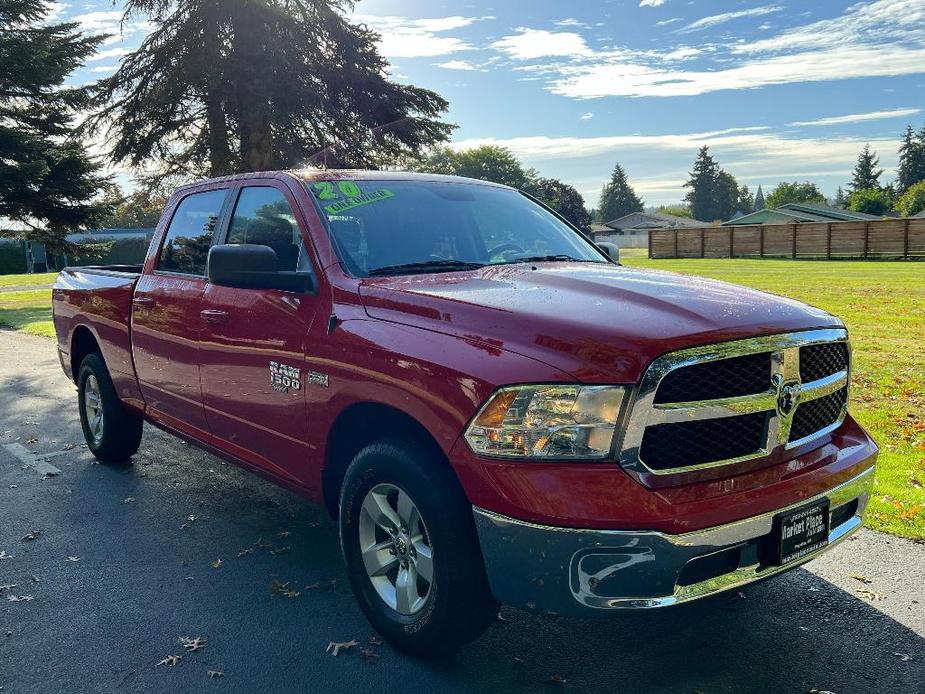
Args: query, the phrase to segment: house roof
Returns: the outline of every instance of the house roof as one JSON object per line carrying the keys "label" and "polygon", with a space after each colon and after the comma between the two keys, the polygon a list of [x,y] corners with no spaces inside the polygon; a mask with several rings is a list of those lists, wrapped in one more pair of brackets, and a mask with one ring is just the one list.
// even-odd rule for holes
{"label": "house roof", "polygon": [[787,203],[775,209],[786,209],[819,216],[825,219],[832,219],[842,221],[854,220],[859,221],[880,219],[883,217],[874,215],[832,207],[828,205],[815,203]]}
{"label": "house roof", "polygon": [[[709,225],[707,223],[685,217],[655,212],[634,212],[604,223],[605,226],[618,230],[632,228],[700,227]],[[640,217],[644,220],[629,225],[623,221],[633,217]]]}

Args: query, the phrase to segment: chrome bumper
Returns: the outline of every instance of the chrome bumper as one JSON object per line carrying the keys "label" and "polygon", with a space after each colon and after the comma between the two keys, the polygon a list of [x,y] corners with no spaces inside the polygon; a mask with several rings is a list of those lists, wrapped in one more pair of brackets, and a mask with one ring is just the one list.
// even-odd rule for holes
{"label": "chrome bumper", "polygon": [[[522,522],[474,506],[474,514],[491,588],[495,598],[506,604],[550,613],[586,616],[591,611],[658,608],[677,604],[741,586],[790,569],[812,559],[860,528],[874,481],[874,467],[827,492],[774,511],[732,523],[680,535],[646,531],[618,531],[559,528]],[[828,547],[781,566],[764,563],[775,515],[828,496],[831,516]]]}

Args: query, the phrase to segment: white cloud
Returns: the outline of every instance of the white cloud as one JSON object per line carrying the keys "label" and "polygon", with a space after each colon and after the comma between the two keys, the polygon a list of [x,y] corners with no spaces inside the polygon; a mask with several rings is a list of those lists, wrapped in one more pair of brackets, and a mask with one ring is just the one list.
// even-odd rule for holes
{"label": "white cloud", "polygon": [[574,57],[589,56],[593,53],[583,38],[579,34],[571,32],[554,32],[520,27],[517,34],[506,36],[493,43],[492,47],[518,60],[531,60],[544,57],[567,56]]}
{"label": "white cloud", "polygon": [[580,117],[581,120],[589,120],[593,118],[594,114],[590,112],[585,112],[587,113],[583,113]]}
{"label": "white cloud", "polygon": [[846,124],[863,122],[876,120],[907,117],[921,113],[922,109],[918,108],[904,108],[898,109],[852,114],[847,115],[823,118],[807,121],[798,121],[789,123],[790,126],[820,126]]}
{"label": "white cloud", "polygon": [[679,32],[691,32],[705,29],[737,19],[745,17],[750,17],[761,16],[781,11],[784,8],[777,6],[769,5],[745,10],[729,12],[704,17],[693,22],[680,29]]}
{"label": "white cloud", "polygon": [[442,35],[448,32],[464,28],[480,20],[492,19],[489,17],[473,17],[453,16],[438,18],[410,19],[403,17],[354,14],[351,19],[359,23],[365,24],[380,34],[379,50],[384,56],[392,58],[423,57],[431,57],[451,54],[456,52],[475,49],[473,45],[458,37]]}
{"label": "white cloud", "polygon": [[802,173],[795,166],[804,161],[816,171],[820,166],[836,167],[847,175],[856,160],[858,152],[868,141],[872,148],[890,157],[896,145],[894,139],[789,137],[770,132],[765,126],[683,134],[645,135],[625,135],[594,137],[558,137],[538,136],[503,139],[495,138],[473,138],[455,142],[451,146],[455,149],[465,149],[487,144],[503,146],[511,149],[518,156],[535,160],[580,159],[615,152],[641,151],[646,152],[684,152],[693,157],[700,146],[708,145],[714,155],[728,168],[736,173],[777,169],[790,175],[808,175],[809,171]]}
{"label": "white cloud", "polygon": [[116,57],[121,57],[127,55],[130,51],[127,49],[119,47],[98,52],[87,58],[88,62],[103,60]]}
{"label": "white cloud", "polygon": [[683,21],[681,17],[675,17],[660,21],[655,23],[656,26],[664,26],[672,24]]}
{"label": "white cloud", "polygon": [[640,0],[639,7],[658,7],[664,4],[666,0]]}
{"label": "white cloud", "polygon": [[[551,41],[548,32],[526,29],[499,42],[508,55],[525,63],[516,69],[547,81],[547,88],[554,93],[579,100],[612,96],[647,97],[689,96],[725,90],[753,89],[773,85],[859,78],[925,74],[925,3],[920,0],[877,0],[871,4],[850,6],[842,16],[792,28],[763,40],[675,46],[659,50],[640,51],[619,47],[599,51],[591,50],[579,34],[566,34],[568,40]],[[700,59],[695,68],[679,69],[667,64]],[[692,26],[727,17],[735,12],[697,20]],[[769,11],[775,5],[742,12]],[[539,60],[559,56],[557,61]]]}
{"label": "white cloud", "polygon": [[98,66],[91,69],[91,72],[96,73],[110,73],[114,72],[118,69],[118,65],[108,65],[106,66]]}
{"label": "white cloud", "polygon": [[589,26],[585,23],[573,18],[567,18],[554,22],[555,25],[561,27],[585,27]]}
{"label": "white cloud", "polygon": [[453,60],[437,64],[434,66],[450,70],[471,71],[479,71],[481,68],[467,61],[461,60]]}

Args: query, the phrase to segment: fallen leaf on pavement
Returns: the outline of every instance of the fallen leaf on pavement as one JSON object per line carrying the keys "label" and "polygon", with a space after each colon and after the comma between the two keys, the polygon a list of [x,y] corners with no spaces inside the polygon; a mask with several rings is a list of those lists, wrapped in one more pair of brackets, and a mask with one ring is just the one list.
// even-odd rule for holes
{"label": "fallen leaf on pavement", "polygon": [[183,656],[181,655],[171,655],[164,658],[164,659],[157,663],[157,666],[165,665],[171,667],[177,665]]}
{"label": "fallen leaf on pavement", "polygon": [[278,532],[277,537],[282,538],[287,538],[291,535],[291,531],[283,531],[279,533]]}
{"label": "fallen leaf on pavement", "polygon": [[4,585],[0,585],[0,593],[2,593],[6,591],[10,591],[14,588],[17,587],[17,584],[6,584]]}
{"label": "fallen leaf on pavement", "polygon": [[188,652],[193,652],[203,649],[207,644],[207,639],[203,637],[190,638],[181,636],[179,638],[179,642]]}
{"label": "fallen leaf on pavement", "polygon": [[124,504],[133,503],[136,499],[133,497],[127,497],[121,501]]}
{"label": "fallen leaf on pavement", "polygon": [[216,569],[220,568],[223,562],[221,559],[216,559],[211,562],[211,566]]}
{"label": "fallen leaf on pavement", "polygon": [[862,574],[854,572],[848,575],[854,579],[859,581],[865,584],[869,584],[873,581]]}
{"label": "fallen leaf on pavement", "polygon": [[380,657],[378,653],[373,650],[369,648],[366,648],[361,651],[361,655],[365,660],[370,661],[374,661]]}
{"label": "fallen leaf on pavement", "polygon": [[343,642],[337,642],[333,641],[329,642],[325,652],[330,653],[334,656],[338,656],[341,650],[348,650],[353,647],[359,645],[357,641],[353,640]]}
{"label": "fallen leaf on pavement", "polygon": [[208,677],[211,679],[220,678],[224,677],[224,672],[220,671],[213,670],[209,670],[208,673]]}
{"label": "fallen leaf on pavement", "polygon": [[18,595],[20,596],[13,595],[8,596],[8,601],[13,602],[17,602],[32,601],[33,597],[30,595]]}
{"label": "fallen leaf on pavement", "polygon": [[38,438],[34,437],[30,437],[24,442],[28,445],[38,443]]}
{"label": "fallen leaf on pavement", "polygon": [[301,593],[289,588],[289,582],[282,582],[274,578],[269,587],[269,591],[271,595],[280,595],[289,598],[298,597]]}
{"label": "fallen leaf on pavement", "polygon": [[373,635],[368,638],[368,644],[375,646],[380,646],[383,644],[383,640],[377,636]]}
{"label": "fallen leaf on pavement", "polygon": [[7,555],[6,551],[0,550],[0,560],[12,559],[14,557],[11,555]]}
{"label": "fallen leaf on pavement", "polygon": [[242,550],[237,554],[237,558],[240,558],[249,555],[253,554],[253,548],[246,548]]}
{"label": "fallen leaf on pavement", "polygon": [[899,657],[904,663],[913,659],[910,655],[904,653],[894,652],[893,655]]}
{"label": "fallen leaf on pavement", "polygon": [[74,562],[78,562],[80,561],[80,557],[74,556],[67,556],[66,561]]}
{"label": "fallen leaf on pavement", "polygon": [[27,542],[36,540],[40,536],[41,532],[39,530],[35,530],[28,533],[20,539],[23,542]]}
{"label": "fallen leaf on pavement", "polygon": [[834,694],[836,693],[828,690],[819,690],[814,688],[809,691],[809,694]]}
{"label": "fallen leaf on pavement", "polygon": [[872,602],[881,601],[885,599],[885,595],[882,593],[868,589],[858,589],[856,592],[859,597],[866,599]]}
{"label": "fallen leaf on pavement", "polygon": [[512,660],[515,664],[520,665],[524,665],[525,663],[524,659],[518,656],[513,656]]}

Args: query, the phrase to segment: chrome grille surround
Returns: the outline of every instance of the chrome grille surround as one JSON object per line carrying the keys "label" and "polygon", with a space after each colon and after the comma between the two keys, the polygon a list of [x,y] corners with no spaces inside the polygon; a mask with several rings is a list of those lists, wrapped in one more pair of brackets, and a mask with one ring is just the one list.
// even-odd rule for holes
{"label": "chrome grille surround", "polygon": [[[849,360],[847,368],[809,383],[800,383],[800,348],[809,345],[837,342],[848,343],[847,331],[840,328],[796,332],[713,344],[669,353],[654,360],[647,369],[637,390],[620,447],[619,460],[624,468],[640,473],[660,475],[674,474],[734,464],[762,457],[779,447],[790,449],[804,445],[833,431],[841,425],[847,414],[847,398],[836,420],[829,425],[795,441],[788,441],[793,418],[801,404],[821,398],[848,387],[850,378],[850,343],[848,347]],[[770,412],[763,446],[752,453],[739,457],[680,467],[656,469],[647,466],[640,456],[641,446],[647,427],[659,424],[715,419],[759,412]],[[766,391],[758,394],[707,400],[655,404],[655,396],[662,379],[669,373],[686,366],[744,355],[771,352],[771,378]],[[780,410],[781,392],[787,386],[797,386],[796,405],[785,414]]]}

